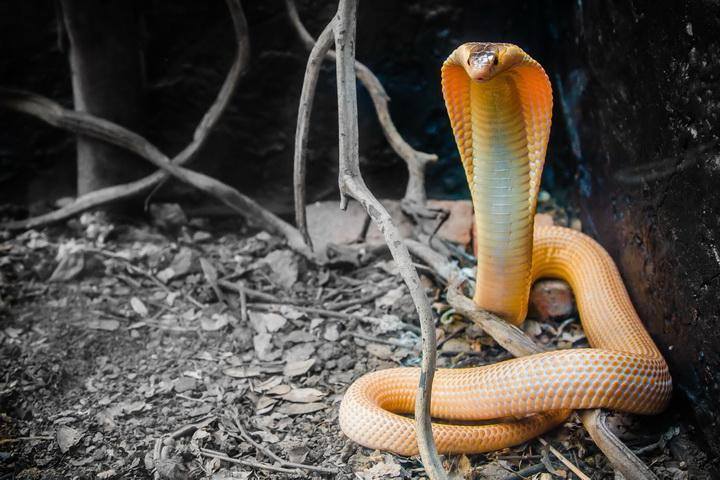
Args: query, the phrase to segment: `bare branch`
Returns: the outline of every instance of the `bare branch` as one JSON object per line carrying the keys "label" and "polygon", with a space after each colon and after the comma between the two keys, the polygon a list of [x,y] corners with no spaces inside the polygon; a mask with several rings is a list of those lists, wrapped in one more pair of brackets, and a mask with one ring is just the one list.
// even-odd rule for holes
{"label": "bare branch", "polygon": [[[225,79],[216,99],[205,114],[196,128],[191,142],[177,155],[173,158],[172,163],[178,165],[182,165],[188,162],[201,147],[227,106],[240,78],[244,73],[250,57],[249,41],[246,20],[239,0],[226,0],[233,21],[236,43],[236,54],[235,59]],[[147,191],[160,182],[168,178],[168,174],[163,171],[158,171],[139,180],[91,192],[76,199],[72,204],[50,213],[6,225],[5,227],[19,230],[33,228],[61,221],[83,212],[100,206],[134,197]]]}
{"label": "bare branch", "polygon": [[317,42],[313,46],[307,62],[299,105],[295,139],[294,162],[294,173],[293,177],[296,224],[307,244],[312,250],[312,241],[308,231],[306,215],[306,194],[305,190],[306,166],[306,152],[310,121],[317,83],[321,65],[333,42],[333,27],[334,21],[330,21],[321,34]]}
{"label": "bare branch", "polygon": [[[424,173],[427,163],[437,161],[437,155],[418,151],[408,144],[400,134],[392,121],[388,107],[389,97],[378,79],[371,70],[356,59],[354,63],[355,74],[371,96],[377,115],[387,141],[393,149],[406,163],[409,174],[409,178],[404,200],[420,205],[424,205],[426,198]],[[300,38],[308,49],[313,49],[316,42],[301,22],[294,0],[285,0],[290,19]],[[331,50],[327,52],[329,58],[335,59],[335,52]]]}
{"label": "bare branch", "polygon": [[[0,88],[0,104],[12,109],[40,119],[54,126],[82,135],[101,140],[128,150],[149,161],[169,174],[218,199],[237,213],[258,226],[274,233],[282,235],[286,238],[290,247],[301,253],[308,254],[307,249],[299,233],[295,228],[235,189],[213,178],[172,163],[169,158],[143,137],[118,125],[83,112],[64,109],[58,104],[46,98],[25,92],[16,92]],[[6,225],[10,229],[18,226],[17,221]]]}
{"label": "bare branch", "polygon": [[409,289],[420,319],[422,335],[422,359],[420,380],[415,407],[416,427],[419,449],[426,471],[432,480],[447,478],[437,453],[433,437],[429,411],[432,382],[435,370],[436,354],[435,327],[429,301],[423,289],[407,248],[389,214],[379,201],[374,197],[365,184],[359,169],[357,101],[355,74],[355,41],[357,0],[340,0],[334,31],[337,52],[336,67],[338,98],[339,152],[340,161],[339,178],[342,206],[346,205],[348,195],[359,201],[383,234],[400,273]]}
{"label": "bare branch", "polygon": [[584,410],[579,413],[583,424],[593,440],[608,458],[615,469],[619,471],[628,480],[657,480],[658,477],[650,470],[648,466],[633,453],[612,431],[607,423],[607,419],[610,414],[608,411],[601,409],[595,409],[591,410]]}

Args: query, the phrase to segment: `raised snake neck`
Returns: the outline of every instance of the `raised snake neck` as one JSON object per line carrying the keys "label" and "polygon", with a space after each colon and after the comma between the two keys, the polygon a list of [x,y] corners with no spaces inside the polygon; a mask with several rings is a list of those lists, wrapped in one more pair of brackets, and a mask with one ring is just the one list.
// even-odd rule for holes
{"label": "raised snake neck", "polygon": [[[561,423],[573,409],[608,408],[649,415],[664,410],[671,393],[671,379],[665,361],[637,316],[614,262],[599,244],[581,233],[563,227],[544,227],[533,231],[533,219],[551,123],[552,95],[550,83],[541,65],[516,46],[510,44],[468,43],[457,48],[442,66],[443,94],[473,199],[477,237],[477,286],[474,298],[475,304],[516,324],[524,321],[531,283],[540,276],[565,279],[574,291],[582,324],[592,348],[549,352],[474,368],[437,370],[433,387],[431,414],[434,418],[459,422],[501,420],[496,423],[477,425],[433,424],[433,433],[439,452],[474,453],[499,449],[526,441]],[[412,413],[420,369],[398,368],[366,374],[350,386],[340,406],[340,425],[346,436],[367,447],[408,455],[418,453],[413,420],[402,415]]]}

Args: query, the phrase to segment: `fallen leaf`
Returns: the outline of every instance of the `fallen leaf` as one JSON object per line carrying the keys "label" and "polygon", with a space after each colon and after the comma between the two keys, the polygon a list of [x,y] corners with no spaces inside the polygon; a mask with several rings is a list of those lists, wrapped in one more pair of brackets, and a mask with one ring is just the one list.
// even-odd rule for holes
{"label": "fallen leaf", "polygon": [[276,313],[268,312],[259,312],[251,311],[248,312],[250,321],[253,327],[257,333],[269,333],[276,332],[283,328],[288,321],[283,316]]}
{"label": "fallen leaf", "polygon": [[380,321],[377,326],[378,333],[386,333],[405,329],[405,327],[400,319],[397,315],[389,314],[385,314],[381,316]]}
{"label": "fallen leaf", "polygon": [[315,347],[313,343],[302,343],[293,346],[285,351],[283,358],[286,362],[291,362],[295,361],[306,360],[310,358],[315,352]]}
{"label": "fallen leaf", "polygon": [[311,367],[315,364],[315,358],[310,358],[306,360],[291,361],[286,364],[284,368],[283,373],[286,377],[294,377],[303,375],[309,371]]}
{"label": "fallen leaf", "polygon": [[274,250],[258,262],[268,266],[271,271],[269,276],[272,281],[285,289],[291,289],[298,279],[299,271],[299,266],[295,254],[288,250]]}
{"label": "fallen leaf", "polygon": [[326,394],[317,389],[311,388],[295,388],[281,397],[283,400],[296,403],[311,403],[316,402],[322,399]]}
{"label": "fallen leaf", "polygon": [[256,357],[261,360],[272,360],[278,357],[280,353],[279,351],[273,351],[272,339],[272,335],[268,333],[259,333],[253,336],[253,345]]}
{"label": "fallen leaf", "polygon": [[386,345],[378,344],[374,343],[370,343],[366,346],[366,350],[372,355],[376,357],[385,360],[389,360],[393,358],[394,353],[390,346]]}
{"label": "fallen leaf", "polygon": [[117,475],[117,471],[114,469],[111,469],[100,472],[99,471],[96,475],[96,479],[99,480],[107,480],[113,478]]}
{"label": "fallen leaf", "polygon": [[81,440],[85,433],[68,426],[60,426],[56,431],[56,440],[60,449],[61,453],[66,453]]}
{"label": "fallen leaf", "polygon": [[356,477],[363,480],[378,480],[388,478],[399,478],[401,475],[401,466],[392,459],[387,459],[389,460],[377,463],[370,468],[366,470],[358,472],[357,470],[355,473]]}
{"label": "fallen leaf", "polygon": [[202,329],[206,331],[217,331],[223,328],[229,324],[231,317],[226,314],[218,314],[216,313],[210,318],[203,316],[200,321]]}
{"label": "fallen leaf", "polygon": [[277,399],[271,397],[265,396],[261,396],[258,400],[256,404],[256,410],[258,414],[269,411],[278,401]]}
{"label": "fallen leaf", "polygon": [[142,317],[147,317],[149,313],[146,306],[140,299],[136,297],[132,297],[130,300],[131,307],[135,313]]}
{"label": "fallen leaf", "polygon": [[397,303],[405,294],[405,287],[406,286],[402,285],[394,289],[390,290],[385,294],[374,301],[377,309],[388,309]]}
{"label": "fallen leaf", "polygon": [[337,324],[333,323],[328,325],[325,329],[323,336],[324,339],[328,341],[333,342],[338,340],[340,336]]}
{"label": "fallen leaf", "polygon": [[177,277],[183,276],[189,273],[193,266],[193,260],[195,256],[193,250],[187,247],[182,247],[172,260],[170,266],[158,273],[157,277],[162,281],[166,283],[170,280]]}
{"label": "fallen leaf", "polygon": [[258,436],[262,439],[264,443],[276,443],[280,441],[280,438],[276,435],[270,432],[267,432],[262,430],[258,430],[251,433]]}
{"label": "fallen leaf", "polygon": [[283,405],[279,409],[275,410],[288,415],[301,415],[315,412],[327,408],[326,404],[320,403],[288,403]]}
{"label": "fallen leaf", "polygon": [[118,320],[110,319],[92,319],[88,320],[86,324],[87,328],[97,330],[114,331],[119,328],[120,324]]}
{"label": "fallen leaf", "polygon": [[279,396],[284,395],[290,392],[292,388],[288,385],[282,384],[267,390],[266,393],[269,395]]}
{"label": "fallen leaf", "polygon": [[247,378],[260,376],[262,372],[259,366],[237,366],[224,369],[223,374],[233,378]]}
{"label": "fallen leaf", "polygon": [[78,276],[83,270],[85,266],[85,257],[83,247],[73,240],[59,246],[57,256],[58,264],[48,280],[50,282],[63,282],[68,281]]}

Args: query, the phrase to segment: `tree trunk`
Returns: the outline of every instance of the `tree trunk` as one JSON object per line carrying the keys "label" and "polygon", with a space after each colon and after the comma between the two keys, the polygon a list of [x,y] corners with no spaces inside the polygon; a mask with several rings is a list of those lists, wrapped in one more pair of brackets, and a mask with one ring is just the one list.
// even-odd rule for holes
{"label": "tree trunk", "polygon": [[576,79],[587,76],[587,88],[582,96],[582,118],[574,118],[579,128],[582,148],[577,148],[580,197],[584,229],[606,246],[616,260],[640,315],[671,366],[676,396],[687,398],[708,444],[716,454],[720,453],[720,194],[720,143],[717,136],[720,123],[720,90],[716,81],[720,66],[720,5],[715,2],[673,2],[672,15],[663,1],[634,6],[630,3],[585,2],[576,16],[580,51],[576,58],[585,57],[585,64],[565,76],[565,100],[579,84]]}
{"label": "tree trunk", "polygon": [[[63,18],[70,42],[69,60],[71,67],[75,109],[88,112],[139,132],[141,120],[143,69],[139,30],[139,16],[134,2],[123,0],[62,0]],[[77,138],[77,194],[81,195],[101,188],[136,179],[148,173],[150,168],[137,157],[118,148],[88,138]]]}

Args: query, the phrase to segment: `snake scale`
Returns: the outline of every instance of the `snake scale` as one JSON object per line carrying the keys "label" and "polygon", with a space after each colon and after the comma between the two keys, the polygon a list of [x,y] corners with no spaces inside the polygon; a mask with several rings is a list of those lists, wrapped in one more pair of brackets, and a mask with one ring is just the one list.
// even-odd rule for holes
{"label": "snake scale", "polygon": [[[653,414],[662,411],[669,401],[672,387],[668,366],[636,314],[613,260],[597,242],[580,232],[558,226],[534,228],[533,221],[552,117],[552,93],[549,80],[541,65],[515,45],[496,43],[467,43],[455,49],[442,66],[442,90],[473,201],[477,239],[477,279],[474,303],[516,325],[525,319],[531,283],[542,276],[567,280],[575,295],[580,318],[591,348],[553,351],[474,368],[438,369],[432,389],[431,416],[440,422],[433,424],[433,434],[438,450],[445,453],[476,453],[490,451],[522,443],[562,423],[574,409],[605,408],[640,414]],[[418,454],[414,420],[404,415],[412,414],[420,372],[418,368],[394,368],[366,374],[351,385],[342,399],[339,415],[341,429],[351,439],[364,446],[405,455]]]}

